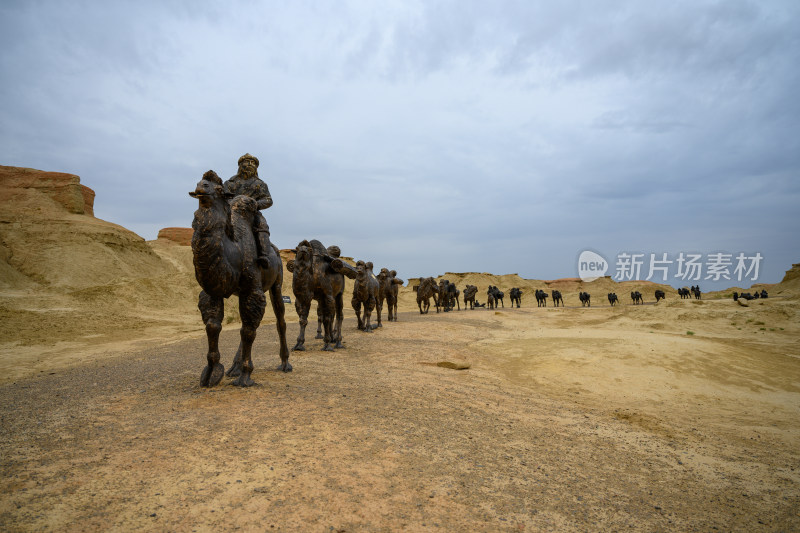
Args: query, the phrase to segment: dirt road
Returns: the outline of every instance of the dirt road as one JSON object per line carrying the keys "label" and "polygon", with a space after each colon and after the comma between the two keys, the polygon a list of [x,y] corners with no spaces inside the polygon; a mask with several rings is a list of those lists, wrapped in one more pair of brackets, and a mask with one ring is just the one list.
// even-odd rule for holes
{"label": "dirt road", "polygon": [[[223,383],[210,391],[197,386],[206,348],[204,335],[121,352],[111,346],[102,358],[2,385],[0,527],[4,531],[154,530],[159,531],[378,531],[415,530],[470,531],[659,530],[788,531],[800,529],[800,361],[796,302],[768,302],[760,308],[732,308],[729,302],[687,303],[613,309],[512,309],[463,311],[422,316],[412,311],[401,312],[399,321],[369,334],[356,331],[352,319],[345,320],[345,350],[325,354],[310,334],[307,352],[292,352],[293,373],[277,373],[277,343],[272,325],[261,328],[254,353],[256,387],[242,390]],[[229,324],[222,335],[223,363],[228,367],[239,336]],[[470,367],[464,371],[437,366],[442,361]],[[290,341],[297,335],[297,323],[289,323]]]}

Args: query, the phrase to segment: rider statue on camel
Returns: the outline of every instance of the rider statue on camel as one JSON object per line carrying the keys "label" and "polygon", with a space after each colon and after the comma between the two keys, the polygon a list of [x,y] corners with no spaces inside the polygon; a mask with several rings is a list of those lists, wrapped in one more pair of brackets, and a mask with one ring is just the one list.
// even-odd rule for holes
{"label": "rider statue on camel", "polygon": [[238,172],[224,183],[224,189],[228,197],[243,195],[248,196],[256,200],[258,209],[254,217],[252,229],[257,246],[258,261],[259,265],[265,268],[269,266],[268,253],[271,247],[269,227],[261,211],[273,205],[273,201],[266,183],[259,178],[257,172],[259,161],[256,157],[247,153],[238,159]]}

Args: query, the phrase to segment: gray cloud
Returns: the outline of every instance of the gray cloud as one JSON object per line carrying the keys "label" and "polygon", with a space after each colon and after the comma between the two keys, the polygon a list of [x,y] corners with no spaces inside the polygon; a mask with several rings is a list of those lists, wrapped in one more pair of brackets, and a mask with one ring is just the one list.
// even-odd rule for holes
{"label": "gray cloud", "polygon": [[477,270],[544,278],[574,275],[576,254],[586,246],[610,255],[631,248],[649,252],[762,250],[767,259],[764,275],[775,282],[798,256],[800,143],[796,134],[800,124],[798,6],[795,2],[682,2],[658,5],[621,1],[611,3],[459,2],[350,2],[331,4],[108,3],[6,2],[0,8],[0,163],[76,173],[97,192],[96,214],[152,239],[160,227],[189,225],[195,205],[186,193],[206,169],[230,176],[241,153],[255,153],[277,204],[266,213],[277,244],[288,247],[307,237],[341,245],[344,253],[403,270],[406,276]]}

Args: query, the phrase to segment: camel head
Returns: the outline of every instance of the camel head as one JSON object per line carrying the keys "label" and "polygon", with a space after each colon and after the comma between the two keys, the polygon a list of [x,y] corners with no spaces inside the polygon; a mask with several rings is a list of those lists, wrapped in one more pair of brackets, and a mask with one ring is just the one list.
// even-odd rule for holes
{"label": "camel head", "polygon": [[366,279],[367,275],[366,270],[367,272],[367,266],[365,262],[361,260],[356,262],[356,280],[362,281]]}
{"label": "camel head", "polygon": [[296,252],[295,261],[295,265],[311,265],[313,258],[313,249],[310,243],[306,239],[305,241],[300,242],[294,251]]}
{"label": "camel head", "polygon": [[195,190],[188,193],[190,196],[199,200],[201,206],[206,207],[210,206],[216,197],[224,198],[225,195],[221,178],[212,170],[210,170],[203,174],[202,179],[198,182]]}

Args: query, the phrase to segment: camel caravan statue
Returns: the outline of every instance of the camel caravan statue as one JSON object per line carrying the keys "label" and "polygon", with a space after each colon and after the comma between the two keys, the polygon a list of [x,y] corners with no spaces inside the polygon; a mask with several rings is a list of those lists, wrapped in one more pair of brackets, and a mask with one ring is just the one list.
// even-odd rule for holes
{"label": "camel caravan statue", "polygon": [[202,289],[198,305],[206,330],[208,342],[207,365],[201,373],[201,385],[207,387],[216,386],[223,378],[224,368],[220,361],[219,340],[224,314],[224,300],[233,295],[238,295],[242,326],[240,331],[241,343],[229,375],[238,376],[233,385],[246,387],[254,384],[251,375],[254,367],[252,361],[252,346],[266,306],[265,291],[269,292],[280,343],[280,371],[289,372],[292,368],[288,361],[289,353],[286,337],[285,309],[281,292],[283,269],[278,249],[271,243],[260,250],[253,233],[254,222],[259,208],[258,202],[250,196],[240,195],[230,198],[231,194],[226,192],[222,181],[214,171],[207,171],[190,195],[200,203],[191,226],[194,231],[191,244],[196,278]]}
{"label": "camel caravan statue", "polygon": [[381,316],[381,310],[385,300],[387,307],[387,321],[397,321],[397,304],[399,293],[399,285],[403,285],[403,280],[396,277],[397,273],[394,269],[390,271],[383,267],[377,277],[379,284],[377,299],[377,323],[376,327],[382,327]]}
{"label": "camel caravan statue", "polygon": [[512,309],[515,303],[517,308],[520,308],[521,302],[521,297],[524,292],[520,289],[515,287],[515,288],[510,289],[509,294],[511,301]]}
{"label": "camel caravan statue", "polygon": [[475,297],[478,291],[478,287],[474,285],[468,284],[465,288],[463,292],[463,297],[466,311],[468,304],[469,304],[471,310],[474,310],[475,306]]}
{"label": "camel caravan statue", "polygon": [[336,348],[343,348],[342,338],[344,275],[333,266],[334,259],[339,257],[340,251],[338,247],[332,246],[326,249],[319,240],[303,240],[294,250],[296,258],[287,262],[287,270],[293,274],[292,289],[295,296],[295,308],[299,318],[300,330],[294,350],[299,351],[305,350],[305,330],[308,323],[308,316],[312,301],[316,299],[318,317],[324,331],[324,342],[323,351],[332,351]]}
{"label": "camel caravan statue", "polygon": [[563,297],[560,291],[561,290],[552,290],[551,293],[552,301],[554,306],[557,307],[559,306],[559,302],[562,307],[564,306]]}
{"label": "camel caravan statue", "polygon": [[439,304],[438,299],[439,289],[437,284],[433,277],[421,278],[417,291],[417,301],[420,313],[421,314],[428,314],[430,307],[430,299],[433,298],[438,313]]}
{"label": "camel caravan statue", "polygon": [[443,278],[439,283],[438,288],[438,294],[437,313],[441,305],[443,312],[447,312],[451,311],[453,307],[457,305],[460,311],[460,304],[458,301],[458,297],[460,292],[453,283]]}
{"label": "camel caravan statue", "polygon": [[[356,314],[359,330],[366,332],[371,332],[379,326],[370,324],[372,311],[378,307],[378,314],[380,314],[378,295],[380,284],[373,272],[373,263],[359,260],[354,268],[338,258],[333,260],[332,265],[349,278],[354,280],[353,296],[351,300],[351,304]],[[362,317],[362,305],[363,307],[363,320]]]}
{"label": "camel caravan statue", "polygon": [[499,302],[504,308],[503,298],[504,300],[504,292],[500,291],[498,287],[490,285],[487,291],[487,298],[490,304],[489,308],[495,308]]}

